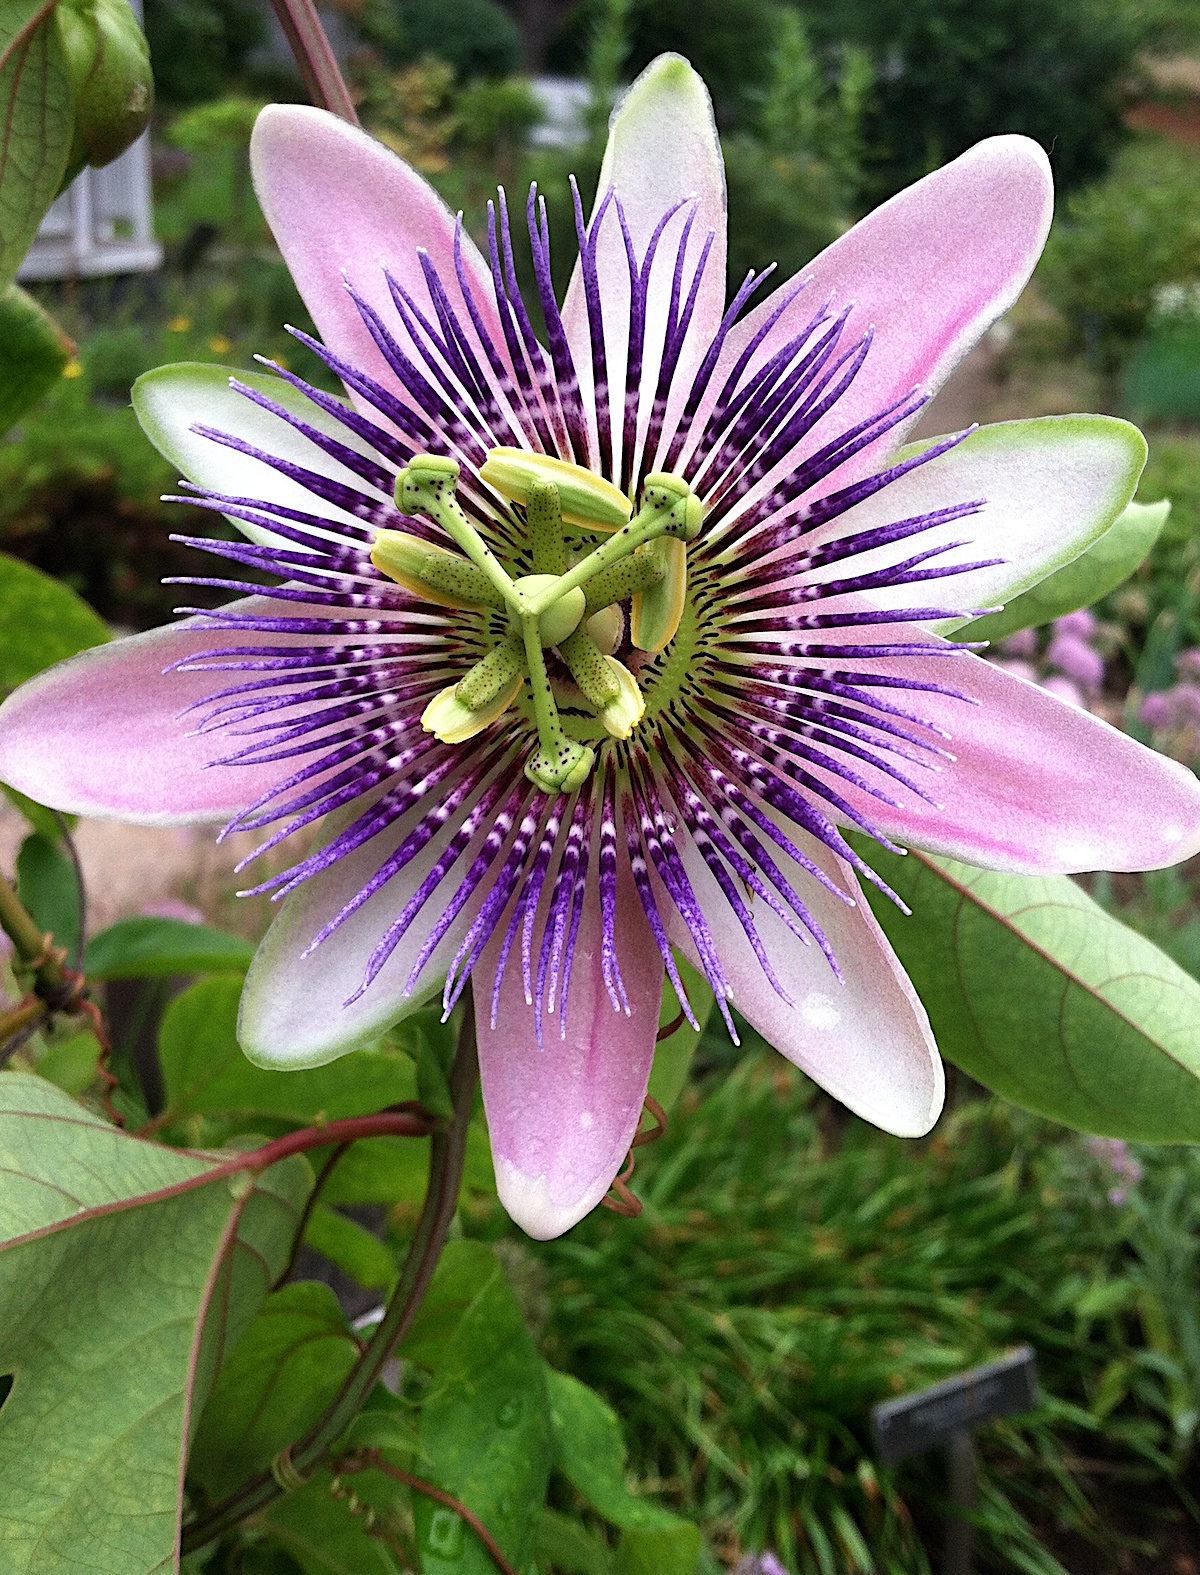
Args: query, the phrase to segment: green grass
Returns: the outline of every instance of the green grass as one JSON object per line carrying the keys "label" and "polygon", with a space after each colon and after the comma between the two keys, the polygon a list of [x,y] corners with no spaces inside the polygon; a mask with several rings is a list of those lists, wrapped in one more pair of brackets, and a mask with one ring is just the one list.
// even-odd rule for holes
{"label": "green grass", "polygon": [[640,1153],[634,1185],[646,1208],[633,1223],[599,1211],[560,1242],[522,1247],[522,1280],[549,1359],[600,1389],[621,1412],[635,1476],[700,1521],[716,1568],[745,1551],[773,1547],[795,1572],[924,1572],[940,1535],[945,1464],[935,1455],[888,1473],[875,1465],[868,1418],[872,1403],[926,1385],[1026,1341],[1037,1349],[1044,1399],[1035,1412],[981,1432],[980,1567],[1050,1573],[1063,1569],[1044,1544],[1093,1543],[1102,1558],[1126,1545],[1144,1548],[1187,1515],[1180,1477],[1191,1441],[1200,1382],[1195,1233],[1200,1159],[1181,1151],[1142,1154],[1148,1174],[1125,1208],[1107,1202],[1110,1179],[1079,1138],[993,1101],[967,1100],[925,1144],[899,1142],[840,1115],[809,1082],[760,1044],[709,1073],[672,1116],[666,1139]]}

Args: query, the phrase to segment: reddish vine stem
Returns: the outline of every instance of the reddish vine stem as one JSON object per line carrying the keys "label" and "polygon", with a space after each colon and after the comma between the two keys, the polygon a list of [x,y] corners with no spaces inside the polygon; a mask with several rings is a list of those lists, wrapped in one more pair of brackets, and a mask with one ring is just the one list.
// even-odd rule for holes
{"label": "reddish vine stem", "polygon": [[628,1185],[635,1168],[634,1149],[659,1140],[667,1131],[667,1117],[660,1103],[648,1094],[643,1101],[644,1107],[651,1115],[655,1123],[654,1128],[635,1133],[624,1167],[611,1184],[610,1194],[601,1200],[601,1206],[626,1218],[637,1218],[642,1212],[643,1204],[632,1192]]}
{"label": "reddish vine stem", "polygon": [[348,88],[312,0],[272,0],[273,7],[301,72],[306,90],[314,104],[335,114],[354,125],[358,125],[358,117]]}
{"label": "reddish vine stem", "polygon": [[483,1544],[503,1575],[518,1575],[517,1570],[505,1557],[484,1523],[462,1502],[439,1488],[385,1461],[378,1449],[364,1449],[331,1464],[336,1476],[374,1469],[386,1474],[424,1496],[456,1512],[471,1528]]}
{"label": "reddish vine stem", "polygon": [[296,1228],[289,1260],[271,1288],[275,1290],[288,1281],[294,1270],[302,1246],[304,1234],[320,1196],[334,1169],[351,1145],[351,1141],[343,1140],[334,1147],[317,1174],[313,1186],[306,1201]]}

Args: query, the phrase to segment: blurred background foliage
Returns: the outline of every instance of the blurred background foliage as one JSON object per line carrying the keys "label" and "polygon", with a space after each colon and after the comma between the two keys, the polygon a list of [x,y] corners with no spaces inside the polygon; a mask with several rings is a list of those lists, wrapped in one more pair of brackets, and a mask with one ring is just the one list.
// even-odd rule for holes
{"label": "blurred background foliage", "polygon": [[[983,1436],[982,1567],[997,1570],[1198,1574],[1200,1479],[1194,1440],[1200,1408],[1199,1160],[1189,1151],[1112,1152],[980,1097],[963,1078],[932,1141],[902,1146],[858,1125],[753,1040],[741,1055],[710,1034],[666,1139],[638,1160],[646,1216],[632,1224],[599,1216],[546,1247],[517,1238],[487,1194],[463,1205],[463,1230],[499,1241],[549,1359],[599,1387],[623,1414],[635,1479],[701,1519],[709,1570],[769,1545],[804,1572],[926,1571],[945,1491],[937,1460],[879,1475],[863,1420],[872,1399],[936,1379],[1024,1339],[1038,1347],[1046,1399],[1040,1410]],[[1100,679],[1087,703],[1184,760],[1200,757],[1200,685],[1194,725],[1159,726],[1142,716],[1148,697],[1183,694],[1200,644],[1200,0],[511,0],[343,0],[326,14],[367,128],[425,172],[480,238],[497,181],[516,193],[536,179],[548,202],[560,289],[575,256],[568,174],[591,196],[613,93],[664,48],[684,52],[709,81],[728,162],[731,288],[754,266],[794,272],[877,202],[990,133],[1025,132],[1048,149],[1060,192],[1054,231],[1032,285],[929,418],[929,429],[1091,408],[1130,416],[1146,425],[1151,450],[1140,499],[1171,498],[1173,511],[1150,558],[1096,609]],[[0,548],[63,578],[116,627],[144,628],[166,619],[178,595],[161,577],[206,570],[169,532],[213,533],[219,524],[160,498],[177,480],[141,435],[128,403],[132,380],[161,361],[204,360],[249,368],[260,353],[329,388],[328,373],[283,327],[313,329],[254,201],[245,154],[255,113],[266,100],[304,96],[258,0],[145,0],[159,105],[153,130],[156,227],[168,260],[158,274],[34,287],[78,346],[63,379],[0,440]],[[1200,975],[1200,874],[1191,867],[1147,877],[1096,877],[1093,893]],[[252,928],[228,881],[207,916]],[[1044,677],[1054,637],[1038,633],[1021,658]],[[579,83],[557,99],[546,78]],[[574,127],[549,102],[577,106]],[[393,1234],[407,1205],[390,1200]]]}

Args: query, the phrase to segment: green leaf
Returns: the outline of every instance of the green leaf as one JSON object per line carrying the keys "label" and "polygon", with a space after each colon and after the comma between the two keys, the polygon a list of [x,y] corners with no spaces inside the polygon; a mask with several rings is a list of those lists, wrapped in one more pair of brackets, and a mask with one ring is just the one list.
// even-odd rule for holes
{"label": "green leaf", "polygon": [[[552,1456],[551,1428],[542,1364],[511,1288],[493,1257],[494,1271],[472,1300],[436,1367],[437,1380],[422,1407],[418,1429],[425,1477],[473,1510],[513,1566],[524,1570],[531,1555],[535,1528],[543,1508]],[[491,1555],[458,1514],[420,1495],[414,1499],[414,1516],[424,1575],[496,1575]]]}
{"label": "green leaf", "polygon": [[494,1252],[484,1243],[467,1239],[450,1241],[443,1251],[429,1288],[398,1351],[401,1358],[435,1370],[439,1367],[473,1303],[500,1271]]}
{"label": "green leaf", "polygon": [[677,954],[676,962],[699,1027],[696,1031],[682,1014],[670,979],[664,979],[662,1002],[660,1009],[660,1032],[671,1024],[679,1023],[673,1032],[657,1041],[648,1092],[667,1112],[671,1109],[686,1084],[692,1058],[702,1036],[716,998],[706,978],[691,966],[686,959]]}
{"label": "green leaf", "polygon": [[35,1069],[38,1076],[44,1078],[72,1096],[81,1095],[96,1079],[101,1047],[94,1035],[88,1030],[53,1041],[37,1060]]}
{"label": "green leaf", "polygon": [[[273,1542],[285,1550],[307,1575],[400,1575],[405,1566],[390,1551],[385,1535],[367,1535],[364,1518],[353,1514],[345,1501],[331,1493],[332,1480],[328,1472],[319,1472],[307,1486],[278,1500],[261,1519]],[[364,1472],[347,1480],[359,1498],[383,1509],[385,1518],[389,1501],[395,1498],[394,1485],[378,1473]],[[386,1533],[386,1517],[380,1531]]]}
{"label": "green leaf", "polygon": [[[429,1139],[383,1137],[358,1141],[340,1160],[322,1195],[328,1203],[357,1205],[370,1203],[419,1205],[424,1198],[428,1180]],[[462,1187],[469,1192],[495,1196],[495,1181],[487,1132],[478,1118],[468,1128]]]}
{"label": "green leaf", "polygon": [[976,1080],[1015,1103],[1080,1130],[1137,1141],[1200,1142],[1200,985],[1150,942],[1106,913],[1066,876],[1038,878],[996,873],[912,850],[905,859],[873,849],[872,864],[914,911],[907,919],[879,894],[871,895],[872,907],[925,1005],[942,1053]]}
{"label": "green leaf", "polygon": [[9,285],[58,189],[67,166],[73,131],[73,117],[68,73],[53,18],[54,0],[0,0],[0,287]]}
{"label": "green leaf", "polygon": [[606,1545],[576,1521],[558,1512],[547,1509],[542,1512],[536,1531],[535,1550],[539,1565],[548,1565],[569,1575],[614,1575],[613,1555]]}
{"label": "green leaf", "polygon": [[1080,608],[1093,604],[1125,581],[1153,548],[1170,512],[1170,502],[1165,500],[1151,504],[1129,503],[1107,531],[1081,555],[1005,605],[1003,610],[970,622],[953,633],[954,640],[997,640],[1015,631],[1048,623]]}
{"label": "green leaf", "polygon": [[85,602],[61,582],[16,559],[0,553],[0,692],[11,690],[44,669],[84,649],[106,642],[111,637],[105,624]]}
{"label": "green leaf", "polygon": [[424,1196],[428,1180],[429,1140],[397,1137],[384,1137],[357,1141],[341,1158],[321,1194],[328,1203],[354,1205],[403,1203],[419,1205]]}
{"label": "green leaf", "polygon": [[53,936],[55,945],[66,949],[69,963],[77,963],[81,941],[81,894],[74,866],[60,840],[50,840],[36,832],[25,839],[19,851],[16,863],[18,896],[41,930]]}
{"label": "green leaf", "polygon": [[166,1097],[165,1120],[175,1120],[194,1113],[234,1112],[249,1115],[267,1115],[304,1125],[321,1116],[331,1120],[374,1112],[415,1096],[415,1074],[410,1060],[396,1050],[364,1050],[333,1064],[308,1070],[270,1071],[254,1066],[244,1057],[235,1035],[242,978],[216,974],[194,985],[170,1002],[159,1029],[159,1047]]}
{"label": "green leaf", "polygon": [[398,1266],[388,1249],[371,1231],[322,1203],[314,1208],[305,1231],[305,1242],[346,1272],[362,1287],[369,1290],[388,1291],[396,1279]]}
{"label": "green leaf", "polygon": [[624,1470],[626,1449],[617,1415],[597,1393],[575,1378],[546,1366],[545,1377],[553,1427],[556,1466],[596,1512],[613,1525],[627,1530],[674,1531],[688,1527],[685,1521],[658,1506],[634,1495],[626,1487]]}
{"label": "green leaf", "polygon": [[37,402],[57,380],[74,350],[73,344],[38,303],[16,284],[11,284],[0,295],[0,435],[7,431],[25,410]]}
{"label": "green leaf", "polygon": [[92,979],[156,978],[196,973],[245,971],[253,955],[254,946],[240,937],[202,924],[193,924],[179,919],[138,916],[124,918],[92,938],[85,949],[84,972]]}
{"label": "green leaf", "polygon": [[270,1296],[223,1368],[201,1416],[189,1459],[188,1476],[215,1500],[225,1496],[307,1431],[323,1414],[357,1359],[359,1346],[330,1287],[304,1281],[286,1286]]}
{"label": "green leaf", "polygon": [[683,1523],[671,1529],[651,1530],[628,1530],[623,1533],[617,1550],[616,1575],[693,1575],[701,1553],[701,1534],[695,1526]]}
{"label": "green leaf", "polygon": [[6,1072],[0,1080],[0,1316],[0,1372],[14,1375],[0,1428],[0,1529],[6,1575],[154,1575],[173,1567],[179,1525],[181,1453],[190,1421],[224,1352],[244,1331],[287,1256],[311,1173],[303,1158],[277,1166],[252,1185],[248,1176],[205,1180],[215,1161],[146,1143],[108,1125],[38,1077]]}

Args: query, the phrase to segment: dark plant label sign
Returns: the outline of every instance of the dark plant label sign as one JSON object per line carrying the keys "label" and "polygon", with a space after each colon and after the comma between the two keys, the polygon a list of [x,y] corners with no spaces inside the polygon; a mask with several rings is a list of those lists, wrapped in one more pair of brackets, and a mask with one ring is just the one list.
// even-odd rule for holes
{"label": "dark plant label sign", "polygon": [[890,1465],[939,1445],[945,1444],[954,1433],[1030,1409],[1037,1401],[1035,1362],[1033,1350],[1025,1345],[996,1360],[912,1394],[876,1405],[872,1410],[872,1425],[881,1462]]}

